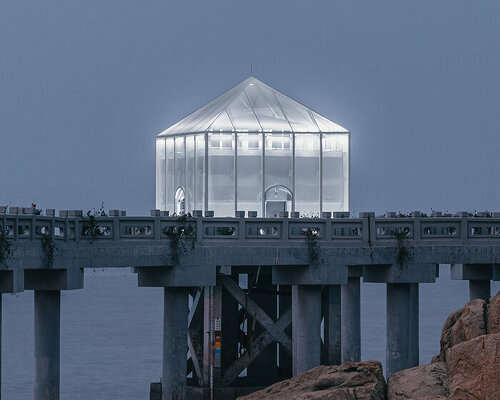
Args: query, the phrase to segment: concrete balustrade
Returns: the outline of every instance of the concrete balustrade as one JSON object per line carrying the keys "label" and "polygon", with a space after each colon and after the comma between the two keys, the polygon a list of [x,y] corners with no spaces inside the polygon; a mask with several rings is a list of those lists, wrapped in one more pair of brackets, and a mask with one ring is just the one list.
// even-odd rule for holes
{"label": "concrete balustrade", "polygon": [[[320,225],[322,233],[332,232],[328,235],[320,234],[317,239],[323,243],[330,243],[335,246],[339,240],[361,244],[384,245],[387,240],[394,240],[396,233],[405,230],[407,240],[411,243],[432,244],[439,241],[441,245],[460,245],[465,240],[472,243],[481,243],[488,239],[500,239],[500,213],[493,213],[495,218],[490,216],[470,217],[464,213],[460,213],[456,216],[444,216],[436,212],[433,217],[423,217],[417,212],[412,213],[413,217],[398,217],[393,213],[388,213],[389,217],[374,217],[374,213],[360,213],[360,218],[353,218],[344,212],[334,212],[332,219],[329,212],[324,212],[321,218],[316,219],[298,218],[294,212],[290,219],[286,217],[278,218],[258,218],[255,212],[248,211],[248,218],[244,218],[240,211],[236,218],[243,218],[241,229],[237,230],[235,236],[244,239],[259,239],[248,235],[247,223],[259,221],[263,224],[272,224],[276,232],[275,237],[294,239],[298,237],[295,232],[305,225]],[[68,229],[52,233],[57,240],[72,241],[88,239],[79,228],[88,221],[82,210],[59,210],[59,217],[55,217],[55,210],[48,208],[46,216],[34,215],[34,209],[28,209],[31,215],[23,214],[23,207],[9,207],[9,214],[1,213],[0,224],[5,226],[10,237],[20,240],[33,239],[29,233],[39,226],[45,224],[53,229],[66,226]],[[119,231],[110,233],[110,237],[127,238],[127,227],[153,226],[151,230],[136,230],[134,237],[153,240],[158,237],[168,239],[167,235],[163,232],[165,225],[177,222],[177,217],[169,215],[167,211],[151,210],[151,217],[126,217],[126,211],[110,210],[110,217],[96,217],[95,222],[98,227]],[[205,217],[201,217],[201,210],[194,210],[192,219],[198,218],[198,223],[209,226],[215,219],[219,223],[228,223],[235,218],[216,218],[212,211],[205,211]],[[91,240],[106,240],[106,235],[100,235]],[[117,219],[117,225],[111,226],[108,222],[113,219]],[[162,222],[157,226],[153,223],[158,217]],[[213,238],[218,240],[226,238],[221,237]],[[268,236],[260,239],[267,240]],[[204,240],[211,240],[207,236]],[[162,231],[157,233],[155,229]],[[25,227],[30,229],[20,229]]]}

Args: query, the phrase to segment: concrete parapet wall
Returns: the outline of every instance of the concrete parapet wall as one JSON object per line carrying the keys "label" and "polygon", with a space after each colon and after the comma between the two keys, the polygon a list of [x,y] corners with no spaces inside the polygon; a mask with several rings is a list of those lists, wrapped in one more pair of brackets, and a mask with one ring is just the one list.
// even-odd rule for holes
{"label": "concrete parapet wall", "polygon": [[[224,265],[237,267],[274,266],[273,279],[278,284],[344,284],[347,278],[346,266],[357,267],[367,281],[396,283],[433,282],[435,278],[433,269],[437,263],[468,265],[467,271],[461,273],[461,279],[470,279],[485,268],[490,271],[487,279],[500,279],[500,218],[482,217],[433,217],[375,218],[369,213],[363,213],[363,218],[236,218],[190,217],[182,218],[158,216],[148,217],[125,217],[121,212],[112,217],[99,217],[92,221],[76,212],[73,217],[51,217],[35,215],[3,214],[0,218],[0,224],[15,247],[14,255],[4,263],[4,291],[14,291],[25,283],[23,270],[47,269],[46,256],[40,240],[49,233],[56,247],[55,256],[51,268],[55,270],[68,270],[85,268],[128,267],[142,268],[184,266],[162,275],[170,286],[211,285],[215,276],[214,267]],[[68,274],[67,287],[78,287],[78,272]],[[180,243],[172,247],[172,234]],[[316,260],[312,259],[311,251],[316,252]]]}

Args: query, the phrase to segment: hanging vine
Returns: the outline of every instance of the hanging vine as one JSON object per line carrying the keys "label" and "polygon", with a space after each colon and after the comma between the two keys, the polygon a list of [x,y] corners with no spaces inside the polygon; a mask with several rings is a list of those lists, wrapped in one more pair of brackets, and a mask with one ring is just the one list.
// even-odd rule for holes
{"label": "hanging vine", "polygon": [[2,228],[0,228],[0,265],[3,265],[6,261],[12,257],[14,250],[14,245],[12,241],[8,239],[8,234],[6,229]]}
{"label": "hanging vine", "polygon": [[169,238],[170,258],[171,265],[178,265],[182,254],[186,253],[189,250],[193,250],[195,247],[195,239],[196,241],[195,232],[196,222],[188,220],[191,215],[188,214],[177,217],[176,221],[176,225],[163,228],[162,233]]}
{"label": "hanging vine", "polygon": [[318,238],[319,234],[319,230],[315,228],[308,228],[303,231],[306,238],[308,248],[309,256],[311,264],[323,264],[324,260],[324,255],[319,243]]}
{"label": "hanging vine", "polygon": [[396,262],[402,267],[406,261],[410,260],[412,256],[410,251],[411,247],[408,240],[408,236],[410,232],[409,228],[405,227],[395,231],[394,234],[396,238],[397,242],[396,257]]}
{"label": "hanging vine", "polygon": [[58,246],[56,245],[52,235],[48,232],[41,235],[40,239],[42,244],[42,250],[44,254],[44,262],[47,268],[51,268],[53,265],[57,251],[58,251]]}

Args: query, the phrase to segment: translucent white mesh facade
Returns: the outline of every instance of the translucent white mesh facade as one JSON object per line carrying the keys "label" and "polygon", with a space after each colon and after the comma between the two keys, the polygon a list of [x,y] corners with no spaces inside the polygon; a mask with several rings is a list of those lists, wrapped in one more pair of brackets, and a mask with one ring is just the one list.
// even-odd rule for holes
{"label": "translucent white mesh facade", "polygon": [[349,131],[266,85],[254,77],[250,77],[218,98],[188,116],[158,135],[156,141],[156,207],[174,213],[186,213],[196,209],[214,211],[216,216],[234,216],[235,210],[257,211],[259,216],[277,216],[280,211],[297,211],[306,216],[317,216],[323,211],[349,211]]}

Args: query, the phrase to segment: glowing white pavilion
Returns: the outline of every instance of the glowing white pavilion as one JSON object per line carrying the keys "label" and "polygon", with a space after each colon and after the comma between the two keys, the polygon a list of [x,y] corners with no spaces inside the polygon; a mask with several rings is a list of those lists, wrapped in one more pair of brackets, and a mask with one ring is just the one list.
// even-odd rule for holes
{"label": "glowing white pavilion", "polygon": [[299,211],[302,216],[317,216],[323,211],[349,211],[349,131],[263,83],[254,77],[250,77],[208,104],[194,112],[158,135],[156,139],[156,208],[180,215],[195,210],[213,210],[216,216],[234,216],[235,211],[257,211],[259,216],[276,217],[280,211]]}

